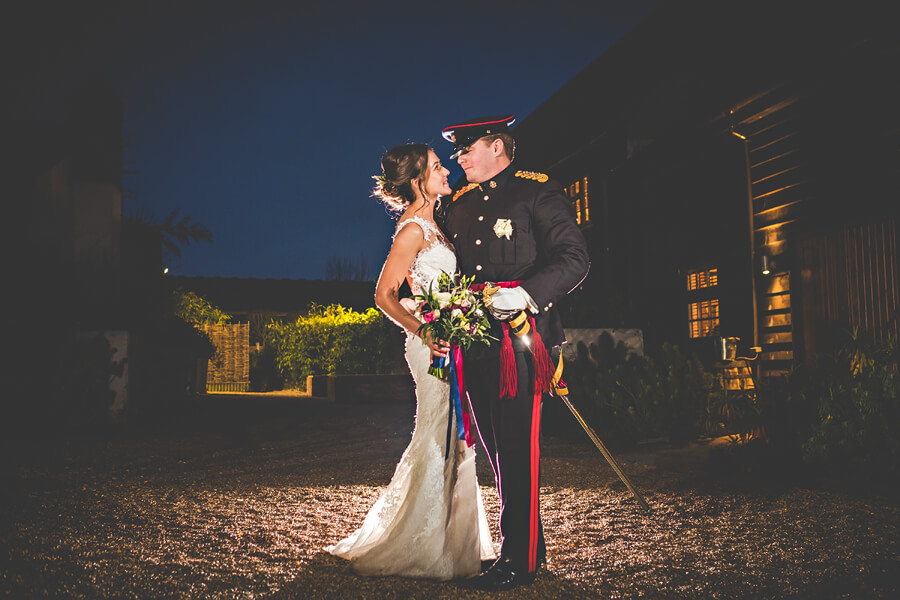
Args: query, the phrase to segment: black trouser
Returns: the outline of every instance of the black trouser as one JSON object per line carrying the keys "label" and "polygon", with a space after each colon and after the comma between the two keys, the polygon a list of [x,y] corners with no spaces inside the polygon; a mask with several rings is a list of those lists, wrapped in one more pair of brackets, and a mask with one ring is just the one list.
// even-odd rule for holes
{"label": "black trouser", "polygon": [[499,360],[495,354],[474,352],[467,356],[464,364],[466,384],[472,404],[478,432],[485,447],[494,472],[501,503],[500,527],[502,538],[501,555],[512,560],[515,568],[523,572],[534,572],[546,554],[538,502],[541,398],[534,398],[534,376],[531,353],[527,351],[516,351],[517,394],[515,398],[499,399]]}

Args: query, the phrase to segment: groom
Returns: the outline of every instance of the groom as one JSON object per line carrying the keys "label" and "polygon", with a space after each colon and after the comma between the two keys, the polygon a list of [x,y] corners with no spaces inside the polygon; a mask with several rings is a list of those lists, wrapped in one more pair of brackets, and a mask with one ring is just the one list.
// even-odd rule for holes
{"label": "groom", "polygon": [[500,591],[533,582],[538,565],[545,559],[543,532],[539,516],[539,446],[542,391],[549,389],[550,366],[546,351],[565,342],[556,304],[583,280],[590,266],[584,238],[574,219],[570,203],[559,184],[549,180],[545,174],[518,170],[513,163],[515,143],[509,131],[513,115],[474,119],[444,128],[442,135],[456,147],[454,154],[466,175],[456,185],[444,213],[444,230],[456,248],[460,273],[475,276],[475,282],[497,284],[485,289],[492,318],[492,335],[503,341],[488,348],[474,345],[464,358],[465,374],[477,427],[493,468],[501,503],[501,553],[496,562],[473,582],[482,589]]}

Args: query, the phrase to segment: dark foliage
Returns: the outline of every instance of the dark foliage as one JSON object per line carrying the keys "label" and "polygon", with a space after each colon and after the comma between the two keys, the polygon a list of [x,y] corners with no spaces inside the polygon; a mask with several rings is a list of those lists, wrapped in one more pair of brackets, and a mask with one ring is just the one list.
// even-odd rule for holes
{"label": "dark foliage", "polygon": [[762,475],[793,481],[805,477],[813,477],[869,491],[891,492],[899,472],[900,450],[900,414],[898,361],[900,354],[896,340],[877,348],[854,329],[832,353],[821,356],[809,364],[796,367],[786,376],[759,381],[757,390],[740,397],[725,423],[735,435],[729,451],[719,458],[725,470],[733,473]]}
{"label": "dark foliage", "polygon": [[[685,356],[677,346],[665,344],[656,356],[629,355],[622,343],[615,345],[608,333],[604,333],[588,348],[579,344],[577,359],[566,367],[564,376],[573,402],[586,419],[601,435],[608,444],[629,446],[642,439],[664,436],[676,444],[684,444],[698,436],[708,396],[714,385],[713,376],[705,370],[698,358]],[[553,399],[547,412],[548,432],[565,431],[572,425],[565,426],[566,417],[560,413],[567,410]]]}

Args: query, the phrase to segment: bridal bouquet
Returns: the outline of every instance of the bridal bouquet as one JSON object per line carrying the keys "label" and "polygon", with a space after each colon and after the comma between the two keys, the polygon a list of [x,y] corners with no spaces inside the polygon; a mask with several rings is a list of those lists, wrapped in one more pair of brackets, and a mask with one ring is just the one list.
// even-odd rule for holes
{"label": "bridal bouquet", "polygon": [[[473,341],[481,342],[489,345],[492,337],[488,335],[490,328],[486,310],[479,295],[471,289],[474,276],[468,277],[441,273],[434,284],[420,294],[412,297],[417,304],[415,313],[423,323],[419,331],[424,336],[428,331],[432,331],[432,339],[440,339],[467,350]],[[436,356],[428,371],[432,375],[444,379],[447,375],[446,360]]]}

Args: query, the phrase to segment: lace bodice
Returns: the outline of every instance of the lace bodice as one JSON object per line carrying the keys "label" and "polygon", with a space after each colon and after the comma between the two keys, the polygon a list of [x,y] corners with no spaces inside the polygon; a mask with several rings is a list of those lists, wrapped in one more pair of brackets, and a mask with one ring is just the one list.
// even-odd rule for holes
{"label": "lace bodice", "polygon": [[434,224],[420,217],[412,217],[399,222],[396,229],[395,237],[403,227],[410,223],[415,223],[422,229],[425,237],[426,245],[417,255],[410,268],[411,291],[415,295],[428,288],[441,272],[454,273],[457,265],[454,251],[448,245]]}

